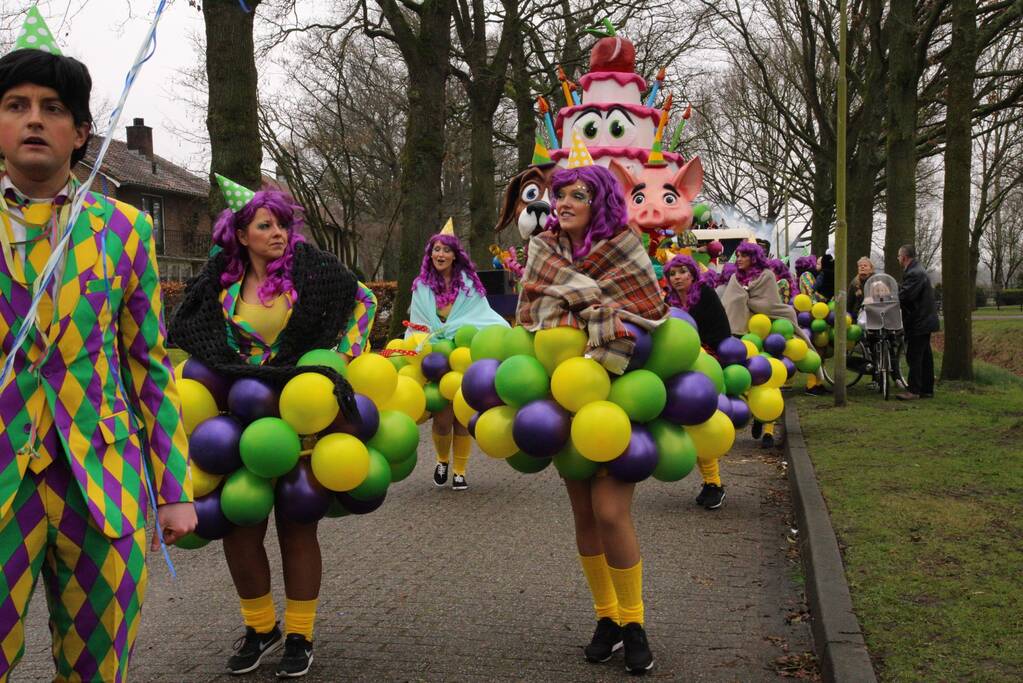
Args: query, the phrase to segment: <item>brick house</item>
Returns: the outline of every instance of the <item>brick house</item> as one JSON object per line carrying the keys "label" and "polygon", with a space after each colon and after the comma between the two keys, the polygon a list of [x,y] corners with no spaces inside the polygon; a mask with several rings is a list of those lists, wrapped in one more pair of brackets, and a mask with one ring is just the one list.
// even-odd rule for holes
{"label": "brick house", "polygon": [[[152,128],[145,125],[143,118],[135,118],[132,125],[126,127],[127,141],[112,140],[92,189],[147,211],[152,216],[161,280],[186,280],[198,271],[206,260],[211,244],[211,225],[208,209],[209,182],[202,178],[154,153]],[[94,136],[83,160],[76,165],[74,172],[79,179],[85,179],[92,170],[99,150],[103,143],[103,137]]]}

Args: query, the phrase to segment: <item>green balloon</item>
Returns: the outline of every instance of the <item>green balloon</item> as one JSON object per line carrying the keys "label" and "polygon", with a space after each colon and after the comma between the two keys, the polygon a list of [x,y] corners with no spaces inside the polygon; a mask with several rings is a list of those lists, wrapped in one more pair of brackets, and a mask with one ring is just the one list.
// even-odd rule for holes
{"label": "green balloon", "polygon": [[226,478],[221,494],[221,509],[227,519],[238,526],[250,526],[260,523],[268,517],[274,502],[274,488],[270,480],[258,476],[245,468],[240,468]]}
{"label": "green balloon", "polygon": [[690,436],[680,427],[659,418],[649,423],[648,428],[657,446],[659,457],[658,464],[653,473],[653,477],[661,481],[671,482],[680,480],[689,474],[695,465],[697,457],[696,448]]}
{"label": "green balloon", "polygon": [[368,450],[370,458],[370,466],[366,479],[358,486],[349,492],[353,497],[362,500],[370,500],[385,494],[391,482],[391,469],[387,458],[371,446]]}
{"label": "green balloon", "polygon": [[325,516],[329,518],[338,518],[350,515],[351,513],[346,509],[343,506],[337,499],[338,498],[332,496],[330,500],[330,504]]}
{"label": "green balloon", "polygon": [[719,362],[714,357],[707,353],[701,353],[693,364],[691,369],[705,375],[713,382],[716,390],[719,394],[726,392],[726,388],[723,371]]}
{"label": "green balloon", "polygon": [[247,426],[241,436],[239,447],[243,464],[254,474],[266,479],[282,476],[291,470],[297,464],[301,447],[301,442],[295,430],[284,420],[274,417],[259,418]]}
{"label": "green balloon", "polygon": [[183,549],[189,550],[193,550],[201,548],[208,544],[210,541],[199,536],[194,533],[189,533],[177,540],[174,545]]}
{"label": "green balloon", "polygon": [[858,342],[863,335],[863,331],[861,327],[857,324],[853,324],[848,327],[847,334],[847,338],[850,342],[854,343]]}
{"label": "green balloon", "polygon": [[495,387],[498,395],[506,404],[518,408],[532,401],[546,397],[550,389],[550,380],[542,364],[533,355],[516,355],[508,358],[501,363],[496,372],[495,379]]}
{"label": "green balloon", "polygon": [[426,398],[426,408],[429,412],[434,413],[442,411],[449,403],[440,393],[438,384],[433,382],[428,382],[423,388]]}
{"label": "green balloon", "polygon": [[390,463],[389,465],[391,472],[391,479],[392,483],[401,481],[407,478],[414,470],[417,464],[417,454],[414,452],[411,456],[398,463]]}
{"label": "green balloon", "polygon": [[366,445],[379,451],[390,463],[398,463],[415,454],[419,440],[419,433],[415,421],[403,412],[391,410],[380,411],[379,429]]}
{"label": "green balloon", "polygon": [[563,450],[552,458],[553,464],[563,478],[567,480],[585,480],[591,478],[596,472],[600,465],[596,462],[590,460],[581,455],[570,442]]}
{"label": "green balloon", "polygon": [[408,365],[408,360],[404,356],[398,355],[387,356],[387,360],[394,366],[396,370],[399,370],[407,365]]}
{"label": "green balloon", "polygon": [[821,356],[815,351],[810,349],[804,358],[796,362],[795,364],[798,370],[805,373],[816,373],[821,364]]}
{"label": "green balloon", "polygon": [[763,351],[763,342],[762,338],[755,334],[751,333],[747,333],[740,338],[744,341],[748,341],[756,347],[758,351]]}
{"label": "green balloon", "polygon": [[504,340],[509,330],[506,326],[492,325],[481,330],[473,336],[470,348],[473,362],[486,358],[501,360],[505,359],[504,350]]}
{"label": "green balloon", "polygon": [[446,359],[455,347],[453,340],[441,339],[431,342],[432,352],[441,353]]}
{"label": "green balloon", "polygon": [[829,310],[833,312],[835,309],[836,303],[833,299],[829,301],[827,305],[828,305]]}
{"label": "green balloon", "polygon": [[748,369],[742,365],[734,364],[725,367],[723,370],[724,382],[726,391],[724,392],[730,396],[739,396],[748,390],[751,385],[751,375]]}
{"label": "green balloon", "polygon": [[533,337],[533,333],[528,331],[523,327],[517,326],[510,329],[504,336],[504,358],[509,358],[516,355],[521,355],[534,356]]}
{"label": "green balloon", "polygon": [[814,319],[811,323],[810,329],[814,333],[818,334],[827,330],[828,326],[826,320],[822,319]]}
{"label": "green balloon", "polygon": [[650,355],[644,368],[658,375],[662,380],[690,369],[700,352],[700,341],[698,333],[690,324],[670,316],[666,321],[657,327],[652,334],[653,342]]}
{"label": "green balloon", "polygon": [[774,333],[780,334],[787,340],[792,338],[794,333],[794,328],[792,324],[788,319],[780,318],[773,321],[771,327],[771,332]]}
{"label": "green balloon", "polygon": [[479,330],[474,325],[465,325],[459,328],[455,334],[454,340],[457,347],[470,347],[473,339]]}
{"label": "green balloon", "polygon": [[640,369],[626,373],[613,381],[608,399],[622,408],[628,415],[631,420],[637,422],[647,422],[657,417],[663,410],[666,403],[666,389],[661,379],[653,372],[644,369]]}
{"label": "green balloon", "polygon": [[833,327],[828,327],[828,333],[829,339],[832,343],[834,341],[835,333],[835,328]]}
{"label": "green balloon", "polygon": [[297,363],[297,366],[323,366],[332,368],[338,372],[342,377],[347,377],[347,361],[343,355],[334,351],[327,349],[314,349],[304,354]]}
{"label": "green balloon", "polygon": [[693,206],[692,209],[693,217],[698,220],[702,218],[705,214],[709,215],[710,211],[710,207],[705,203],[700,203]]}
{"label": "green balloon", "polygon": [[552,458],[537,458],[521,452],[518,452],[505,460],[514,470],[526,474],[530,474],[539,472],[547,468],[552,463]]}

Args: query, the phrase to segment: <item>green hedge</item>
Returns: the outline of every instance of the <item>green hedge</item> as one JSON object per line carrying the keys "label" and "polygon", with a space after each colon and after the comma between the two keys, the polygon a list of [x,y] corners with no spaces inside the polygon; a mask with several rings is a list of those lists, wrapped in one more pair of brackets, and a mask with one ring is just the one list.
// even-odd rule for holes
{"label": "green hedge", "polygon": [[1023,289],[1006,289],[995,293],[996,305],[1003,306],[1008,306],[1023,305]]}

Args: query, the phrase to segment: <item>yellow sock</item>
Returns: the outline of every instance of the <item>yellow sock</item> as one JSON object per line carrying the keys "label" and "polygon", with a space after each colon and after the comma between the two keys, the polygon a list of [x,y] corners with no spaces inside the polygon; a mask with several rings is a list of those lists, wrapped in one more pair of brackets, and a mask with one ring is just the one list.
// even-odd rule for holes
{"label": "yellow sock", "polygon": [[598,619],[605,617],[613,618],[617,623],[619,619],[618,599],[604,554],[592,556],[578,556],[594,601],[594,608]]}
{"label": "yellow sock", "polygon": [[709,459],[698,458],[697,463],[703,479],[704,483],[708,484],[721,485],[718,458],[707,458]]}
{"label": "yellow sock", "polygon": [[775,426],[775,422],[764,423],[763,432],[766,435],[772,435],[773,437]]}
{"label": "yellow sock", "polygon": [[266,595],[252,599],[240,598],[241,612],[245,625],[251,627],[258,633],[267,633],[273,630],[276,620],[275,606],[271,594],[267,593]]}
{"label": "yellow sock", "polygon": [[449,463],[449,454],[451,450],[453,434],[452,432],[442,435],[435,432],[431,434],[437,453],[437,461],[440,463]]}
{"label": "yellow sock", "polygon": [[806,389],[811,389],[815,387],[818,383],[818,378],[813,374],[807,375]]}
{"label": "yellow sock", "polygon": [[608,566],[608,570],[618,599],[619,620],[621,624],[636,623],[642,626],[644,622],[644,607],[642,597],[642,561],[640,560],[635,566],[625,569],[620,569]]}
{"label": "yellow sock", "polygon": [[318,599],[306,600],[294,600],[289,598],[286,602],[285,615],[285,634],[300,634],[311,642],[312,639]]}
{"label": "yellow sock", "polygon": [[467,464],[471,453],[472,437],[468,435],[459,435],[455,434],[453,444],[453,460],[452,473],[464,476],[466,472]]}

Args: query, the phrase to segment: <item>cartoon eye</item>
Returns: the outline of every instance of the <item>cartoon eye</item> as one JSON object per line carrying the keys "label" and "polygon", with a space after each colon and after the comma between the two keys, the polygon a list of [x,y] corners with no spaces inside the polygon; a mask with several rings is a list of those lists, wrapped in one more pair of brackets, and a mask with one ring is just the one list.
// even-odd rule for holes
{"label": "cartoon eye", "polygon": [[529,184],[521,191],[521,200],[528,203],[535,201],[540,197],[540,189],[535,185]]}
{"label": "cartoon eye", "polygon": [[632,200],[633,200],[633,204],[638,206],[645,203],[645,195],[641,192],[640,192],[633,195]]}
{"label": "cartoon eye", "polygon": [[600,133],[603,126],[603,122],[599,114],[595,112],[589,112],[580,117],[576,122],[575,126],[586,140],[595,140]]}
{"label": "cartoon eye", "polygon": [[630,121],[624,112],[618,111],[612,111],[607,119],[607,125],[606,129],[615,142],[621,144],[629,144],[632,140],[635,128],[634,124]]}
{"label": "cartoon eye", "polygon": [[678,201],[678,196],[670,192],[666,192],[663,198],[664,205],[675,205]]}

